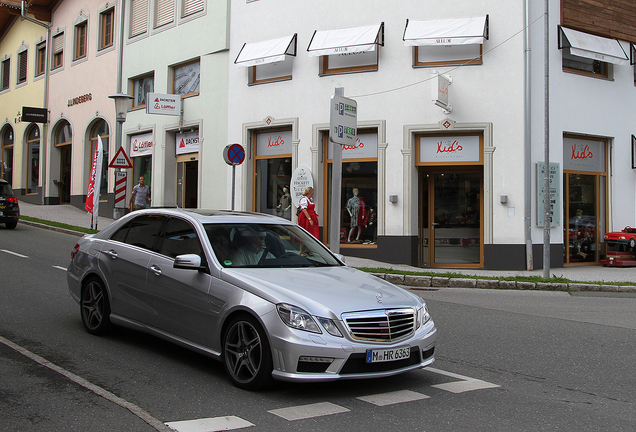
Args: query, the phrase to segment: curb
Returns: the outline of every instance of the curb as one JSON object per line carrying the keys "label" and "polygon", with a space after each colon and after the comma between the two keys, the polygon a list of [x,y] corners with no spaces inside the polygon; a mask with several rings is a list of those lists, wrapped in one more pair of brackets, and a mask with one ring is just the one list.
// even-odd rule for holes
{"label": "curb", "polygon": [[590,291],[607,292],[619,292],[636,293],[636,286],[629,285],[625,286],[598,284],[588,284],[576,282],[569,283],[521,282],[506,280],[440,277],[375,273],[370,274],[394,284],[399,285],[407,286],[414,290],[432,288],[474,288],[491,289],[524,290],[560,291],[571,292]]}
{"label": "curb", "polygon": [[28,221],[20,219],[19,223],[22,224],[33,226],[50,230],[77,236],[82,237],[86,233],[78,232],[73,230],[57,227],[52,226],[40,223]]}

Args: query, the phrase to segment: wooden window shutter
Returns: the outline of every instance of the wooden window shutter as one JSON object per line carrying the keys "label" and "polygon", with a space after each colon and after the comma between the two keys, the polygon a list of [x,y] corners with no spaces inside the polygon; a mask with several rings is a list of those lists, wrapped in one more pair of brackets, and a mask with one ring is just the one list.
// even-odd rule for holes
{"label": "wooden window shutter", "polygon": [[27,65],[28,53],[26,50],[19,53],[18,56],[19,71],[18,72],[18,83],[21,83],[26,82],[27,78]]}
{"label": "wooden window shutter", "polygon": [[10,84],[10,59],[8,59],[2,62],[2,86],[1,90],[5,90],[9,88]]}
{"label": "wooden window shutter", "polygon": [[130,38],[144,33],[147,31],[148,13],[148,0],[132,0],[131,19],[131,23]]}
{"label": "wooden window shutter", "polygon": [[170,23],[174,21],[174,0],[156,0],[156,19],[155,26],[158,27]]}
{"label": "wooden window shutter", "polygon": [[204,0],[183,0],[183,16],[186,16],[194,13],[203,10],[204,6]]}

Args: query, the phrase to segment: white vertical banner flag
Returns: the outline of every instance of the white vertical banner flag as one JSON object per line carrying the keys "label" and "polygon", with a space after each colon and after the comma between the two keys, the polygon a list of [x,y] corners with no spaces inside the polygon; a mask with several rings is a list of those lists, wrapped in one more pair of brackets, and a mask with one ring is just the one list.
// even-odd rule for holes
{"label": "white vertical banner flag", "polygon": [[103,152],[103,144],[100,136],[98,134],[97,144],[95,164],[95,178],[94,182],[93,205],[93,214],[95,218],[95,229],[97,229],[97,220],[99,212],[99,201],[100,195],[102,174]]}

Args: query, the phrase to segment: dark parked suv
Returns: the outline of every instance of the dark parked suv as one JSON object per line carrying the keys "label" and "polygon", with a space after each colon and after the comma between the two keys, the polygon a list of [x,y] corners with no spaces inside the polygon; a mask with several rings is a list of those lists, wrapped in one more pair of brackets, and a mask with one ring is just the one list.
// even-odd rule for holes
{"label": "dark parked suv", "polygon": [[0,223],[4,223],[8,229],[14,229],[17,225],[19,218],[19,206],[18,201],[10,185],[6,180],[0,179]]}

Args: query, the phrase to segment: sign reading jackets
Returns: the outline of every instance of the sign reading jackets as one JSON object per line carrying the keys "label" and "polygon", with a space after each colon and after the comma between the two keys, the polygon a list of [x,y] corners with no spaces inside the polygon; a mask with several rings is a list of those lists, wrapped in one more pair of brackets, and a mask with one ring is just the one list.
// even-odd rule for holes
{"label": "sign reading jackets", "polygon": [[153,132],[151,132],[130,136],[130,157],[151,156],[153,152],[154,143],[153,136]]}
{"label": "sign reading jackets", "polygon": [[178,155],[192,153],[197,153],[199,150],[199,134],[197,130],[193,132],[185,133],[176,133],[176,154]]}

